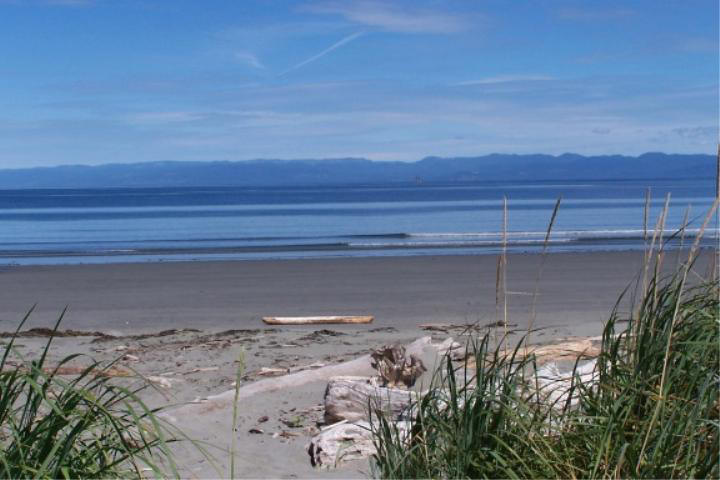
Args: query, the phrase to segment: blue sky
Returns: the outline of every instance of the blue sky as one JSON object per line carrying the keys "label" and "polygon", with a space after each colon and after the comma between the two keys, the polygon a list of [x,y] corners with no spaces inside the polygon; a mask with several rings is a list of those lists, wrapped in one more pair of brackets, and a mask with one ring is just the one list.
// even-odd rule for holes
{"label": "blue sky", "polygon": [[415,160],[429,155],[462,156],[503,153],[637,154],[648,151],[714,153],[718,132],[718,4],[717,0],[585,1],[378,1],[63,0],[0,0],[0,167],[177,160],[238,160],[258,158],[299,158],[364,157],[379,160]]}

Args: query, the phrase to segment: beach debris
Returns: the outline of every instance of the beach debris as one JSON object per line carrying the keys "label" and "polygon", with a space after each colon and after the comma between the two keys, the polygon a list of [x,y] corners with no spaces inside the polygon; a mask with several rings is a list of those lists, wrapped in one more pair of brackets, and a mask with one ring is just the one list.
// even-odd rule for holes
{"label": "beach debris", "polygon": [[161,388],[168,389],[172,388],[172,383],[168,378],[160,376],[147,376],[146,380],[157,386]]}
{"label": "beach debris", "polygon": [[304,426],[303,433],[304,435],[312,437],[316,435],[320,432],[320,429],[313,425],[309,425],[305,427]]}
{"label": "beach debris", "polygon": [[374,316],[306,316],[302,317],[263,317],[263,323],[274,325],[292,325],[315,324],[363,324],[370,323],[374,320]]}
{"label": "beach debris", "polygon": [[448,333],[452,331],[456,333],[475,331],[479,331],[484,329],[508,327],[517,327],[517,324],[506,324],[503,320],[499,320],[482,325],[478,323],[453,324],[439,323],[426,323],[418,325],[420,329],[428,331],[435,331],[443,333]]}
{"label": "beach debris", "polygon": [[262,367],[256,374],[260,376],[274,376],[285,375],[289,373],[289,368],[278,368],[266,367]]}
{"label": "beach debris", "polygon": [[406,355],[405,347],[401,345],[395,344],[396,345],[384,346],[371,352],[371,366],[376,369],[381,380],[382,386],[394,387],[398,385],[403,385],[407,387],[413,386],[418,378],[427,370],[420,358],[412,354]]}
{"label": "beach debris", "polygon": [[272,438],[282,438],[289,439],[295,437],[301,436],[301,434],[293,432],[285,431],[284,430],[279,432],[275,432],[272,436]]}
{"label": "beach debris", "polygon": [[55,330],[51,328],[37,327],[19,332],[0,332],[0,338],[25,337],[77,337],[86,336],[97,337],[114,338],[113,336],[103,332],[95,331],[60,330]]}
{"label": "beach debris", "polygon": [[126,345],[119,345],[110,349],[110,351],[114,351],[119,352],[126,351],[129,347]]}
{"label": "beach debris", "polygon": [[269,419],[270,418],[266,415],[265,415],[263,416],[262,416],[257,419],[257,423],[263,423],[268,421]]}
{"label": "beach debris", "polygon": [[97,338],[93,339],[92,343],[104,342],[106,341],[123,339],[124,340],[140,340],[152,338],[162,337],[186,333],[199,333],[201,330],[190,328],[186,328],[184,329],[172,329],[164,330],[159,332],[135,335],[129,335],[125,336],[121,335],[112,335],[100,332],[92,332]]}
{"label": "beach debris", "polygon": [[458,328],[458,325],[446,324],[441,324],[433,323],[431,324],[421,324],[417,326],[421,329],[428,331],[438,331],[443,333],[447,333],[454,328]]}
{"label": "beach debris", "polygon": [[334,337],[348,335],[342,332],[326,329],[321,329],[305,335],[297,339],[297,341],[325,341],[327,337]]}
{"label": "beach debris", "polygon": [[259,428],[253,427],[248,430],[248,433],[255,434],[263,434],[264,432],[263,430]]}
{"label": "beach debris", "polygon": [[139,357],[136,356],[131,354],[125,354],[122,358],[123,361],[127,361],[136,362],[140,360]]}
{"label": "beach debris", "polygon": [[[95,376],[106,377],[129,377],[134,375],[133,373],[125,369],[116,367],[111,367],[107,368],[94,368],[90,373]],[[66,375],[78,375],[86,371],[88,367],[82,366],[62,366],[58,367],[47,367],[42,369],[45,373],[65,376]]]}
{"label": "beach debris", "polygon": [[[340,422],[323,429],[313,437],[307,447],[307,451],[310,457],[311,466],[320,468],[334,468],[345,462],[364,459],[376,453],[376,449],[373,440],[371,426],[369,422],[363,420],[354,423]],[[395,424],[400,434],[405,436],[409,431],[409,424],[405,422],[399,422]]]}
{"label": "beach debris", "polygon": [[408,390],[397,388],[390,388],[379,385],[379,379],[375,377],[347,376],[339,376],[330,379],[326,388],[324,399],[324,422],[330,425],[343,420],[352,422],[369,418],[369,409],[377,409],[391,414],[392,418],[398,420],[405,417],[412,402],[419,398],[419,394]]}
{"label": "beach debris", "polygon": [[303,366],[295,367],[289,369],[290,372],[297,372],[310,369],[317,369],[326,366],[326,364],[321,362],[316,362],[311,364]]}
{"label": "beach debris", "polygon": [[279,420],[285,425],[290,428],[300,428],[304,426],[303,418],[298,415],[296,415],[289,419],[283,419]]}
{"label": "beach debris", "polygon": [[195,368],[189,371],[183,373],[183,375],[187,375],[189,374],[207,372],[214,371],[218,371],[220,367],[214,366],[210,367],[203,367]]}
{"label": "beach debris", "polygon": [[367,330],[367,333],[377,333],[384,332],[391,333],[396,332],[399,330],[397,328],[393,327],[379,327]]}

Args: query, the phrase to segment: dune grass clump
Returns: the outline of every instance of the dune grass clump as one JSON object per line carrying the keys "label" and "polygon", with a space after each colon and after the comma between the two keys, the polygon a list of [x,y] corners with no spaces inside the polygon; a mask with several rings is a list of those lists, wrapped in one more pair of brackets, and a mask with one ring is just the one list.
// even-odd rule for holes
{"label": "dune grass clump", "polygon": [[598,385],[589,387],[578,384],[581,399],[578,410],[569,412],[566,427],[558,443],[567,454],[568,474],[578,477],[715,478],[719,477],[720,429],[720,355],[718,285],[713,281],[683,291],[681,279],[675,277],[658,288],[653,284],[643,300],[638,317],[616,335],[617,319],[614,315],[606,325],[601,352],[596,365]]}
{"label": "dune grass clump", "polygon": [[520,358],[521,345],[511,354],[505,356],[500,346],[491,351],[487,337],[476,343],[474,356],[478,359],[476,371],[454,368],[449,358],[431,391],[416,404],[409,435],[405,434],[380,412],[375,412],[374,442],[378,451],[374,458],[375,475],[384,478],[718,478],[720,442],[720,350],[719,290],[716,281],[685,289],[677,276],[661,284],[652,284],[640,307],[638,317],[622,324],[614,313],[605,326],[600,356],[596,359],[593,381],[582,383],[576,374],[561,402],[548,404],[532,394],[538,370],[532,358]]}
{"label": "dune grass clump", "polygon": [[[435,373],[432,388],[411,408],[414,413],[408,435],[381,412],[374,411],[375,422],[371,422],[377,454],[373,458],[372,466],[376,475],[382,478],[510,478],[521,472],[535,472],[535,477],[553,477],[553,469],[544,456],[532,453],[534,442],[528,437],[547,423],[550,408],[533,408],[527,397],[525,370],[531,366],[532,360],[518,356],[518,349],[507,356],[499,346],[491,350],[489,334],[485,336],[472,346],[473,356],[477,359],[476,372],[464,367],[458,372],[448,356],[440,370]],[[543,443],[542,437],[537,439],[537,443]]]}
{"label": "dune grass clump", "polygon": [[[59,373],[82,355],[70,355],[51,367],[47,362],[47,354],[52,341],[50,337],[39,359],[28,361],[10,353],[14,351],[15,336],[5,345],[0,367],[0,478],[127,478],[179,476],[167,445],[174,440],[169,427],[156,416],[157,410],[148,408],[137,396],[142,387],[131,389],[114,384],[109,373],[114,365],[87,361],[75,376],[63,378]],[[28,318],[28,314],[17,329],[17,333]]]}

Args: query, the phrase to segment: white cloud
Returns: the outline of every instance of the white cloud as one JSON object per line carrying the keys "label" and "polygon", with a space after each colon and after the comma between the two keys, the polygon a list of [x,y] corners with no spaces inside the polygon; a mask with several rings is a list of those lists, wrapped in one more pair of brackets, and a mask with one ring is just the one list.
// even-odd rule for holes
{"label": "white cloud", "polygon": [[235,53],[235,59],[253,68],[258,69],[265,69],[264,65],[257,57],[257,56],[250,52],[241,51]]}
{"label": "white cloud", "polygon": [[501,75],[472,80],[464,81],[453,84],[453,86],[461,86],[484,85],[499,84],[503,83],[537,81],[546,81],[553,80],[553,77],[545,75]]}
{"label": "white cloud", "polygon": [[340,15],[350,22],[366,26],[399,33],[420,33],[445,34],[457,32],[467,28],[466,22],[460,17],[436,11],[407,8],[401,8],[388,2],[364,1],[347,1],[343,2],[318,3],[305,6],[305,10],[315,13]]}
{"label": "white cloud", "polygon": [[291,67],[280,74],[282,76],[292,71],[296,70],[321,58],[333,51],[345,45],[363,35],[363,32],[357,32],[343,38],[317,54],[312,56],[301,62]]}

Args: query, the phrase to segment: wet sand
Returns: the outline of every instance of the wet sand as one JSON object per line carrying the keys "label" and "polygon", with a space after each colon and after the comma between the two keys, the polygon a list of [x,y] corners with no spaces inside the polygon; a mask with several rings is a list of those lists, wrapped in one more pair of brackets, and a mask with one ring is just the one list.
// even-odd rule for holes
{"label": "wet sand", "polygon": [[[425,257],[263,261],[166,263],[9,267],[0,268],[0,330],[11,330],[33,304],[38,304],[28,325],[43,326],[51,325],[65,305],[70,308],[62,326],[69,328],[133,333],[171,328],[196,328],[207,330],[258,327],[262,316],[365,314],[376,316],[375,326],[391,326],[402,329],[428,322],[452,323],[496,320],[495,286],[497,256],[429,256]],[[614,253],[573,253],[548,255],[538,289],[536,326],[566,325],[576,329],[596,328],[607,316],[618,296],[639,271],[642,259],[640,251]],[[509,255],[507,283],[510,322],[525,325],[529,319],[540,259],[540,255]]]}

